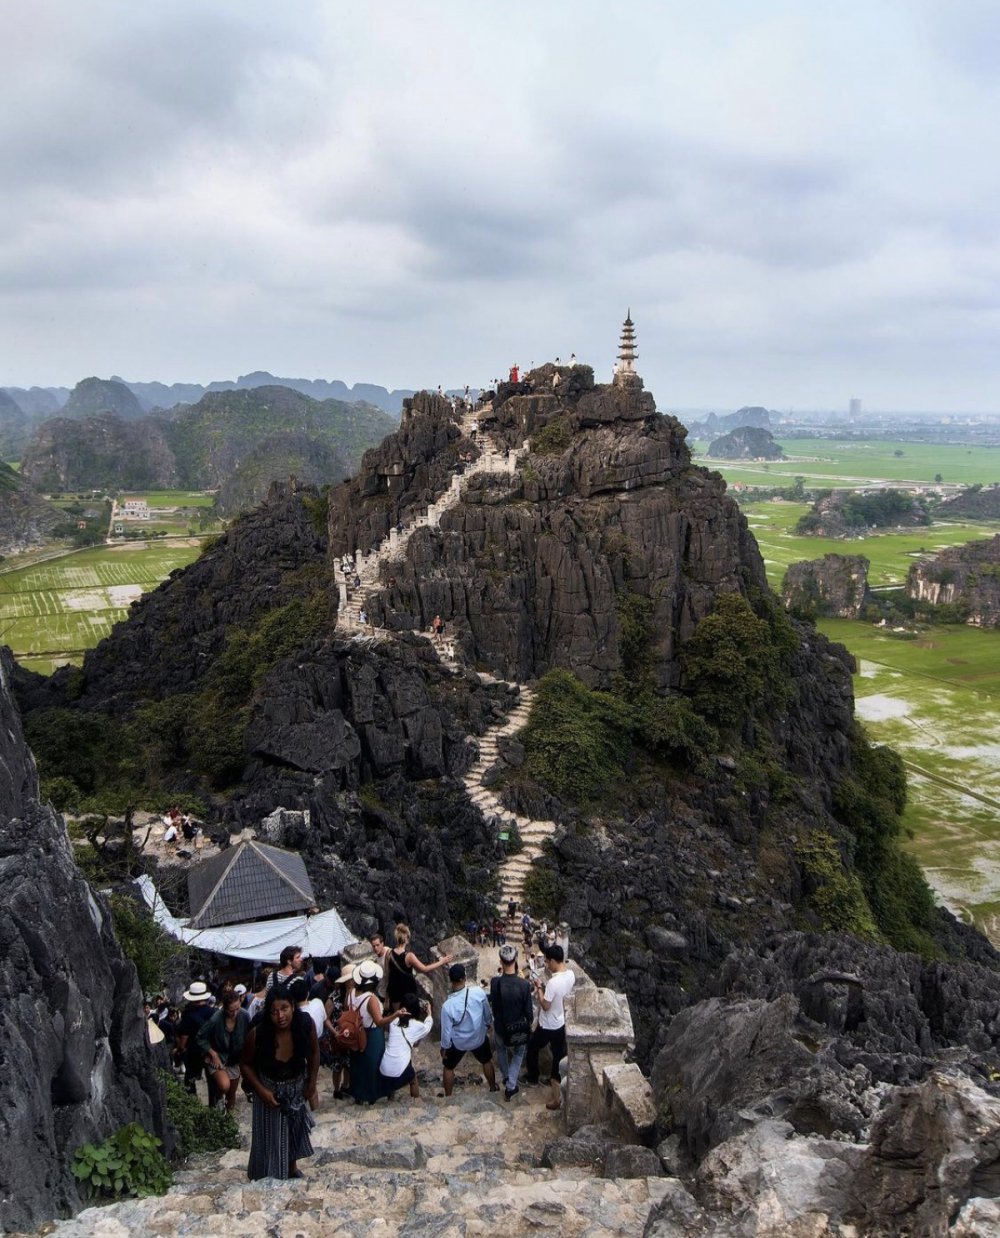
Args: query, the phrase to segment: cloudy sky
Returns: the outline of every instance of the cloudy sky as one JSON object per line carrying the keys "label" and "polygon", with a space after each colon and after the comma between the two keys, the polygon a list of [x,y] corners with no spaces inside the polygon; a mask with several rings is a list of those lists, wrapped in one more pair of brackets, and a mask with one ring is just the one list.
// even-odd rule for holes
{"label": "cloudy sky", "polygon": [[273,0],[11,0],[0,50],[0,385],[69,384],[88,374],[202,382],[255,370],[402,386],[479,384],[509,366],[575,353],[609,376],[621,319],[630,304],[639,335],[640,368],[660,407],[843,407],[856,394],[871,408],[1000,410],[1000,120],[1000,7],[991,0],[843,0],[836,5],[797,0],[509,0],[275,4]]}

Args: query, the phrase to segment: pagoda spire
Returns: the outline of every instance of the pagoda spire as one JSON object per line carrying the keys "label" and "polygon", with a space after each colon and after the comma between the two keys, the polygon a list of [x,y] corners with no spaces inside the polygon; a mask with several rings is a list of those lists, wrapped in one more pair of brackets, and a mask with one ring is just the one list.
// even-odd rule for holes
{"label": "pagoda spire", "polygon": [[615,373],[615,384],[620,385],[642,385],[635,368],[635,362],[638,355],[635,340],[634,324],[631,318],[630,306],[621,330],[618,357],[618,362]]}

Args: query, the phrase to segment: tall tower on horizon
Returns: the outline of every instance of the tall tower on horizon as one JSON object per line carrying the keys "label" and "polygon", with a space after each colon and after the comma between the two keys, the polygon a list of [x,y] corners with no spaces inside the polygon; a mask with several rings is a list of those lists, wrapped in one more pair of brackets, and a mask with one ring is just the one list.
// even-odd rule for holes
{"label": "tall tower on horizon", "polygon": [[618,359],[614,377],[614,384],[620,386],[642,386],[642,381],[635,369],[635,361],[638,355],[635,342],[634,326],[629,308],[621,330]]}

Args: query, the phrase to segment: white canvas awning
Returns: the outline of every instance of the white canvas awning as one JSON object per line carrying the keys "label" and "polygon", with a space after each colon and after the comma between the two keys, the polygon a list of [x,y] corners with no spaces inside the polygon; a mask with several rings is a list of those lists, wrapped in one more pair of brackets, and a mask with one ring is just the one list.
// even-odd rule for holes
{"label": "white canvas awning", "polygon": [[297,945],[309,957],[331,957],[357,941],[335,909],[311,915],[304,914],[276,919],[235,924],[203,929],[189,928],[187,919],[179,919],[170,912],[159,895],[151,878],[143,874],[135,883],[158,925],[166,932],[190,947],[250,960],[277,961],[284,946]]}

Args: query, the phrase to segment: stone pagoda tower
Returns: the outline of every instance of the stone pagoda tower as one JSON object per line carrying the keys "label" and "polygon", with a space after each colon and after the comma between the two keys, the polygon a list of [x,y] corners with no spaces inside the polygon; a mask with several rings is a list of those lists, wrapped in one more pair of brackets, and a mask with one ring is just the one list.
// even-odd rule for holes
{"label": "stone pagoda tower", "polygon": [[615,386],[642,389],[643,383],[635,368],[635,361],[638,354],[635,343],[634,325],[631,318],[629,309],[621,331],[618,359],[614,380]]}

